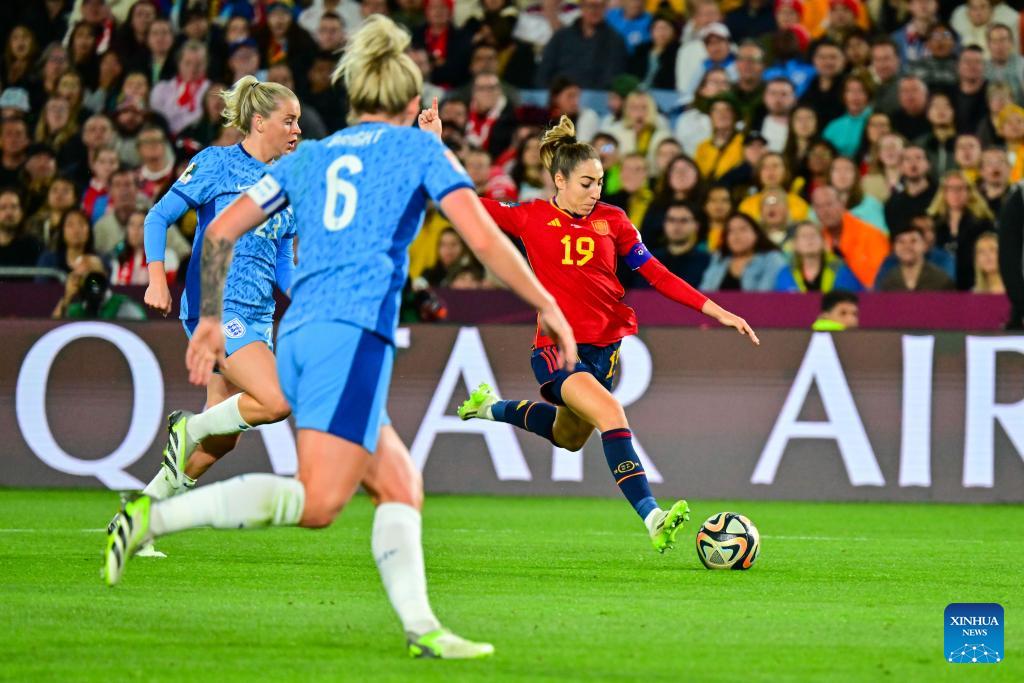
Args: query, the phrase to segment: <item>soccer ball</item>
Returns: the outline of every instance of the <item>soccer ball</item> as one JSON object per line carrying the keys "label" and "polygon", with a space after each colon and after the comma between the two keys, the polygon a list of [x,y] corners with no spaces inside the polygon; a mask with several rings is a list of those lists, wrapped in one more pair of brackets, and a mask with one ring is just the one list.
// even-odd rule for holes
{"label": "soccer ball", "polygon": [[759,532],[752,522],[743,515],[731,512],[722,512],[709,517],[703,524],[696,537],[696,547],[699,558],[707,569],[733,569],[742,570],[749,569],[757,558],[760,548]]}

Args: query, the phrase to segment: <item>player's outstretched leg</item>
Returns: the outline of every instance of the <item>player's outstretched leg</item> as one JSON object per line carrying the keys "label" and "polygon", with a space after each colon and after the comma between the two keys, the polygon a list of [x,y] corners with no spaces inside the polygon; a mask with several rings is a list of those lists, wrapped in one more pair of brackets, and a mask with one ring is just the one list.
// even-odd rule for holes
{"label": "player's outstretched leg", "polygon": [[234,529],[297,525],[302,518],[305,505],[305,489],[300,480],[268,474],[247,474],[160,501],[142,495],[125,503],[108,531],[104,577],[110,586],[119,582],[127,562],[141,547],[161,536],[187,529],[208,526],[221,529]]}
{"label": "player's outstretched leg", "polygon": [[494,653],[492,644],[466,640],[443,627],[431,608],[428,597],[421,536],[422,479],[401,439],[390,425],[381,429],[379,443],[363,484],[377,506],[373,525],[371,547],[383,583],[391,604],[401,620],[406,636],[410,656],[420,658],[463,659],[486,657]]}
{"label": "player's outstretched leg", "polygon": [[475,418],[503,422],[539,435],[556,445],[553,433],[553,429],[557,413],[556,407],[549,404],[524,400],[500,400],[488,384],[482,383],[472,392],[470,396],[458,409],[458,415],[463,421]]}
{"label": "player's outstretched leg", "polygon": [[685,501],[678,501],[667,511],[661,509],[651,491],[645,471],[632,443],[632,434],[621,405],[591,374],[576,371],[565,380],[561,388],[562,401],[578,416],[600,430],[606,460],[616,484],[645,524],[653,546],[660,553],[673,546],[679,529],[688,518],[689,510]]}

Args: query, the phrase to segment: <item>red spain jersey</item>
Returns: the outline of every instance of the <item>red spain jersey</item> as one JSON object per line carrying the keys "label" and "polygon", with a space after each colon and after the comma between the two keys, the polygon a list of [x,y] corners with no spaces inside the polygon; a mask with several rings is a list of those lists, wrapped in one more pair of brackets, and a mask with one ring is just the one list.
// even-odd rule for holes
{"label": "red spain jersey", "polygon": [[[588,216],[580,218],[565,212],[549,201],[537,199],[522,204],[504,203],[484,199],[484,206],[501,229],[524,243],[529,261],[538,279],[556,300],[572,328],[578,343],[605,346],[637,332],[637,321],[633,309],[623,303],[624,290],[616,275],[618,257],[627,255],[635,248],[644,249],[638,232],[621,208],[599,202]],[[538,328],[534,344],[539,348],[555,343]]]}

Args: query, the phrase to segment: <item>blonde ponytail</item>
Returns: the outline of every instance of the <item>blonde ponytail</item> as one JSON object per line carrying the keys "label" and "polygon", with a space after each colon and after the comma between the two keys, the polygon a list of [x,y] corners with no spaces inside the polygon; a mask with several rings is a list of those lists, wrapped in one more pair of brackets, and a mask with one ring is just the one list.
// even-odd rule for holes
{"label": "blonde ponytail", "polygon": [[386,16],[380,15],[371,15],[351,39],[332,76],[332,82],[343,80],[348,94],[350,106],[350,121],[362,114],[381,114],[394,115],[403,112],[410,102],[421,93],[423,82],[420,70],[406,52],[410,43],[410,34]]}
{"label": "blonde ponytail", "polygon": [[295,94],[285,86],[270,82],[262,82],[253,76],[247,75],[238,80],[230,89],[219,93],[225,104],[225,108],[222,114],[225,127],[234,127],[246,135],[250,134],[252,118],[257,114],[265,118],[269,117],[283,100],[297,100]]}
{"label": "blonde ponytail", "polygon": [[539,151],[542,164],[550,173],[552,178],[559,173],[567,179],[578,164],[589,159],[601,159],[593,147],[586,143],[578,142],[575,136],[575,127],[571,119],[567,115],[562,115],[558,123],[544,132]]}

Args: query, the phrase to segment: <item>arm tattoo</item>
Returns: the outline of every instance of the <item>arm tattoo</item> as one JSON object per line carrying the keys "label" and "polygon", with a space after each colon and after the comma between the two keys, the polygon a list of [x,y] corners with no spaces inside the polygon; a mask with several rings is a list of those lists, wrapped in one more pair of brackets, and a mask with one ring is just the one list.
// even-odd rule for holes
{"label": "arm tattoo", "polygon": [[210,316],[220,319],[222,310],[224,282],[232,259],[233,251],[233,242],[222,238],[207,236],[201,258],[201,315],[205,317]]}

